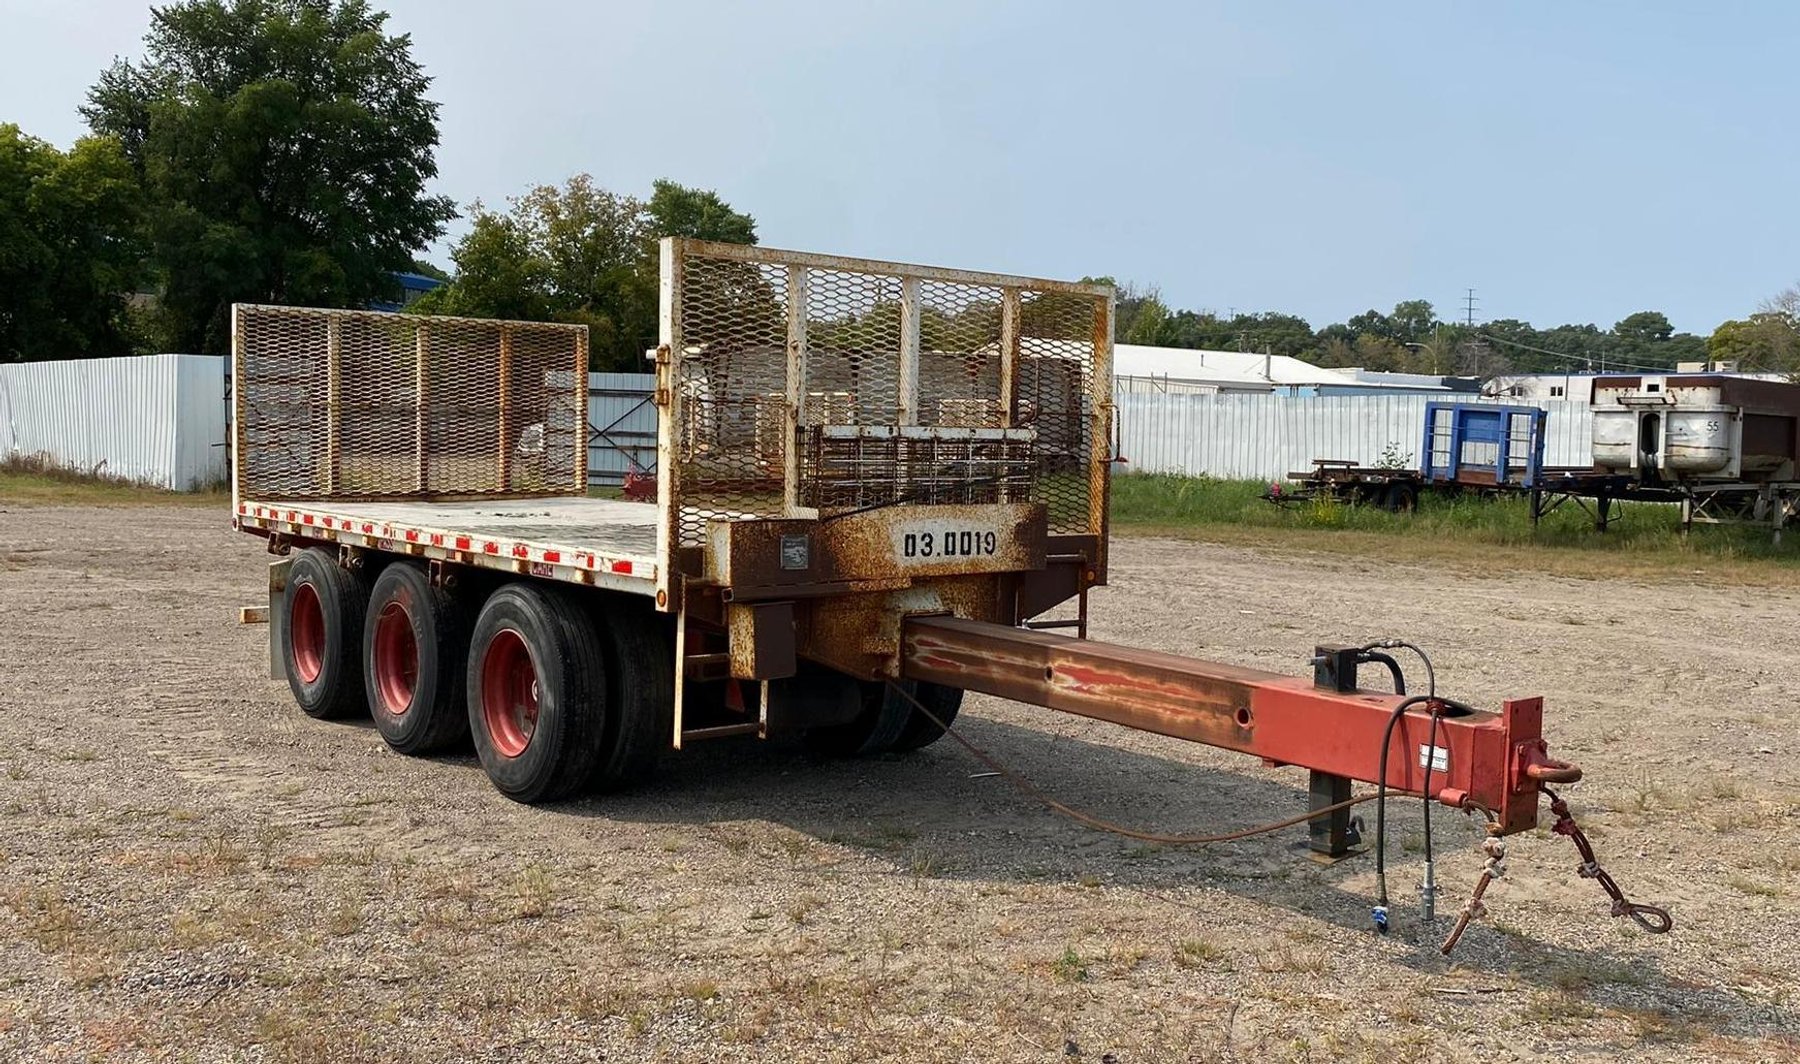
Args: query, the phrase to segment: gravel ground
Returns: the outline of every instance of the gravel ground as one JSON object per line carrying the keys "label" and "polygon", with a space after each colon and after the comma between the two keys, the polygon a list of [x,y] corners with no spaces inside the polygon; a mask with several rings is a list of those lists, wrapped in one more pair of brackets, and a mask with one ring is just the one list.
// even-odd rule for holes
{"label": "gravel ground", "polygon": [[[672,758],[654,785],[633,794],[534,810],[501,799],[469,756],[422,760],[391,755],[368,725],[311,722],[267,674],[265,628],[237,626],[235,608],[257,602],[267,556],[211,509],[24,507],[0,501],[0,1058],[31,1061],[1098,1060],[1793,1060],[1800,1056],[1798,891],[1800,602],[1753,589],[1491,575],[1151,540],[1116,542],[1113,587],[1095,596],[1096,637],[1299,673],[1314,642],[1395,634],[1433,650],[1444,691],[1474,702],[1543,693],[1552,750],[1589,769],[1570,795],[1604,862],[1630,894],[1674,908],[1676,933],[1652,938],[1610,917],[1598,886],[1575,877],[1573,848],[1544,832],[1516,838],[1508,875],[1451,963],[1432,948],[1446,928],[1417,921],[1418,804],[1391,809],[1397,929],[1384,939],[1368,931],[1369,859],[1320,868],[1292,851],[1301,830],[1202,850],[1159,848],[1089,831],[1047,814],[947,741],[914,756],[817,766],[788,743],[717,742]],[[1216,831],[1298,810],[1305,778],[1235,755],[978,697],[965,714],[968,737],[1075,805],[1161,831]],[[1473,828],[1447,809],[1436,820],[1446,912],[1458,908],[1480,867]]]}

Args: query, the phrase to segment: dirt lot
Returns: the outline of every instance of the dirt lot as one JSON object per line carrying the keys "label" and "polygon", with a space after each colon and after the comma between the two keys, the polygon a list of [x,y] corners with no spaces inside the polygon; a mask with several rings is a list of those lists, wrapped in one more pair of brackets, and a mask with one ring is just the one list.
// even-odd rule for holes
{"label": "dirt lot", "polygon": [[[1597,885],[1575,878],[1573,848],[1546,834],[1515,839],[1510,873],[1451,964],[1432,948],[1445,929],[1416,921],[1419,811],[1415,801],[1391,809],[1397,931],[1383,940],[1369,932],[1370,859],[1320,869],[1290,850],[1302,831],[1199,850],[1148,848],[1047,815],[948,741],[915,756],[816,767],[791,744],[717,743],[671,759],[655,786],[626,796],[533,810],[499,798],[470,757],[415,761],[390,754],[370,727],[308,721],[266,672],[266,628],[235,625],[236,607],[256,602],[267,556],[210,509],[32,507],[0,502],[0,1059],[18,1060],[1118,1060],[1790,1060],[1800,1056],[1800,727],[1800,601],[1759,591],[1480,574],[1142,539],[1117,543],[1113,588],[1096,596],[1095,636],[1298,673],[1315,640],[1403,634],[1434,650],[1444,690],[1470,701],[1543,693],[1552,748],[1590,770],[1571,795],[1607,866],[1630,893],[1674,908],[1678,931],[1655,939],[1610,918]],[[989,699],[971,700],[966,735],[1074,804],[1160,830],[1200,832],[1297,812],[1305,779],[1227,754]],[[1460,905],[1479,868],[1472,827],[1447,809],[1436,820],[1447,911]]]}

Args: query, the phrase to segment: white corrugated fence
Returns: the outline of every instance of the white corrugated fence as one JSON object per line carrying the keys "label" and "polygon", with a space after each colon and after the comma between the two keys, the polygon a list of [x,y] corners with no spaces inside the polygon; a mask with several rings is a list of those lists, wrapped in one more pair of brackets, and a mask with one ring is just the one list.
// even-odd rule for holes
{"label": "white corrugated fence", "polygon": [[1341,459],[1372,466],[1386,457],[1416,467],[1422,447],[1426,404],[1430,401],[1540,406],[1548,411],[1544,463],[1549,466],[1591,466],[1591,412],[1586,403],[1563,401],[1488,400],[1473,396],[1377,395],[1310,397],[1259,395],[1147,394],[1121,391],[1116,397],[1122,472],[1154,472],[1236,479],[1277,480],[1293,472],[1311,470],[1314,459]]}
{"label": "white corrugated fence", "polygon": [[225,479],[228,459],[225,446],[226,406],[225,358],[214,356],[162,354],[158,355],[0,365],[0,456],[43,454],[56,464],[175,490],[189,490]]}

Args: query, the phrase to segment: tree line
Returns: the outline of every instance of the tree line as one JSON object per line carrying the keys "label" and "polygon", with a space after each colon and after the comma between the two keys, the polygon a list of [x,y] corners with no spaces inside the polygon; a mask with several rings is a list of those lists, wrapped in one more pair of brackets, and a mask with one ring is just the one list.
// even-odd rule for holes
{"label": "tree line", "polygon": [[[450,250],[455,270],[448,275],[416,257],[459,215],[455,203],[426,189],[435,176],[439,109],[407,35],[387,32],[387,15],[362,0],[179,0],[153,9],[141,58],[118,60],[99,74],[81,110],[90,132],[66,151],[0,123],[0,362],[156,351],[226,352],[233,301],[355,308],[398,297],[397,271],[424,272],[449,281],[413,310],[588,324],[595,368],[637,369],[656,336],[656,238],[667,234],[755,244],[756,223],[711,192],[658,180],[644,199],[605,189],[586,176],[528,190],[499,209],[470,204],[470,229]],[[1543,329],[1512,319],[1470,325],[1441,320],[1429,301],[1411,300],[1314,329],[1304,318],[1276,311],[1222,314],[1168,307],[1156,289],[1127,285],[1119,289],[1117,340],[1170,347],[1268,351],[1325,365],[1449,374],[1672,368],[1678,362],[1729,358],[1747,369],[1800,371],[1800,291],[1790,290],[1705,337],[1675,331],[1663,313],[1643,310],[1611,325],[1569,324]]]}
{"label": "tree line", "polygon": [[1441,320],[1429,300],[1404,300],[1386,314],[1374,309],[1315,330],[1301,317],[1278,312],[1217,314],[1210,311],[1170,310],[1156,290],[1126,285],[1120,289],[1116,319],[1118,342],[1172,347],[1267,352],[1294,357],[1323,366],[1485,377],[1507,373],[1596,372],[1673,369],[1678,363],[1733,360],[1743,369],[1791,372],[1800,368],[1800,291],[1784,292],[1747,319],[1726,322],[1708,337],[1676,331],[1664,313],[1652,310],[1633,313],[1606,329],[1593,324],[1566,324],[1543,330],[1516,318],[1470,323]]}
{"label": "tree line", "polygon": [[[387,15],[362,0],[181,0],[153,8],[140,59],[119,59],[100,73],[80,110],[90,132],[65,151],[10,124],[0,124],[0,361],[28,361],[166,351],[227,353],[233,301],[354,308],[399,298],[398,271],[444,275],[416,257],[459,215],[455,203],[426,189],[436,176],[439,108],[407,35],[387,32]],[[458,272],[426,307],[465,314],[584,322],[593,326],[596,367],[637,367],[645,340],[655,332],[654,237],[672,233],[754,243],[754,222],[710,193],[659,180],[646,201],[598,189],[584,176],[559,189],[535,188],[502,213],[472,205],[473,227],[452,251]]]}

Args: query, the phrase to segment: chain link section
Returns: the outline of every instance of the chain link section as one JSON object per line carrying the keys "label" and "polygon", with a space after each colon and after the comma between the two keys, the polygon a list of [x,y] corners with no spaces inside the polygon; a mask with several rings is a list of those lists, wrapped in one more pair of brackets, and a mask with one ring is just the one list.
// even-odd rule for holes
{"label": "chain link section", "polygon": [[[1491,834],[1482,842],[1482,850],[1487,855],[1482,874],[1478,880],[1471,897],[1461,911],[1454,927],[1439,949],[1446,957],[1451,953],[1470,924],[1486,915],[1486,908],[1483,899],[1486,890],[1492,882],[1503,877],[1505,873],[1506,846],[1502,836]],[[1489,830],[1493,832],[1495,825],[1489,824]]]}
{"label": "chain link section", "polygon": [[[1646,932],[1660,934],[1671,930],[1674,922],[1669,912],[1661,907],[1630,901],[1610,875],[1599,864],[1590,842],[1574,820],[1568,804],[1549,787],[1540,784],[1540,790],[1550,798],[1551,811],[1556,818],[1551,830],[1572,840],[1582,857],[1576,871],[1583,878],[1595,879],[1613,900],[1611,915],[1629,917]],[[1499,835],[1490,834],[1481,845],[1488,859],[1468,903],[1463,907],[1456,924],[1439,949],[1443,955],[1449,955],[1472,922],[1486,915],[1484,895],[1490,884],[1504,875],[1506,847]],[[1489,832],[1496,831],[1495,825],[1489,824]]]}
{"label": "chain link section", "polygon": [[1578,850],[1582,859],[1577,872],[1582,878],[1596,879],[1613,901],[1611,915],[1615,917],[1626,916],[1647,932],[1655,934],[1667,933],[1674,925],[1669,911],[1656,906],[1630,901],[1609,874],[1599,865],[1589,840],[1574,821],[1567,803],[1548,786],[1540,786],[1540,790],[1551,799],[1551,811],[1557,818],[1552,828],[1553,833],[1569,837]]}

